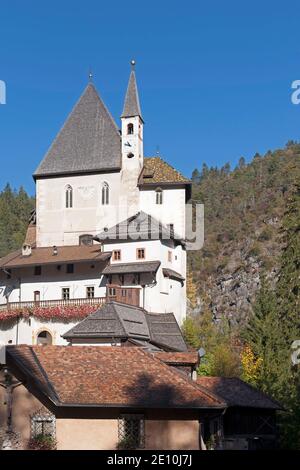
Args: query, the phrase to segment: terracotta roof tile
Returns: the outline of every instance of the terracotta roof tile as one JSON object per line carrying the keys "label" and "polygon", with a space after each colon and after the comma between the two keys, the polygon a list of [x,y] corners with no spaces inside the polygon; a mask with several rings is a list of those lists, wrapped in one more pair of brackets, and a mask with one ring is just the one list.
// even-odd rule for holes
{"label": "terracotta roof tile", "polygon": [[32,254],[28,256],[23,256],[21,250],[15,252],[10,254],[5,257],[0,259],[0,267],[11,268],[36,265],[51,264],[68,263],[66,262],[74,263],[88,261],[107,261],[110,257],[110,252],[101,252],[99,245],[88,246],[84,245],[80,245],[76,246],[61,246],[57,247],[57,255],[53,255],[53,247],[32,248]]}
{"label": "terracotta roof tile", "polygon": [[170,165],[159,157],[148,157],[144,159],[144,167],[141,173],[139,181],[139,185],[160,184],[191,184],[190,180],[183,176],[180,172],[175,169]]}
{"label": "terracotta roof tile", "polygon": [[198,361],[198,356],[197,352],[191,351],[193,352],[157,352],[153,353],[156,358],[167,364],[172,365],[197,365]]}
{"label": "terracotta roof tile", "polygon": [[16,365],[29,377],[34,386],[40,388],[38,376],[30,358],[32,350],[39,363],[46,382],[51,387],[58,398],[60,406],[68,405],[76,406],[80,405],[145,408],[151,407],[158,408],[224,408],[224,403],[208,391],[204,390],[182,374],[162,362],[140,348],[72,346],[23,346],[11,346],[7,347],[8,365],[13,367],[16,374]]}

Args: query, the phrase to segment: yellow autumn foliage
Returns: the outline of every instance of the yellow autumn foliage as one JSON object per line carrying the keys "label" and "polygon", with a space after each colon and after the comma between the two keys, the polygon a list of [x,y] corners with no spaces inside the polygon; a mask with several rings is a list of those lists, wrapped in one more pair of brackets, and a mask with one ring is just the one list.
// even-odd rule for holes
{"label": "yellow autumn foliage", "polygon": [[242,376],[243,380],[251,384],[255,385],[259,377],[260,370],[263,362],[262,358],[256,358],[250,346],[246,345],[243,349],[241,353]]}

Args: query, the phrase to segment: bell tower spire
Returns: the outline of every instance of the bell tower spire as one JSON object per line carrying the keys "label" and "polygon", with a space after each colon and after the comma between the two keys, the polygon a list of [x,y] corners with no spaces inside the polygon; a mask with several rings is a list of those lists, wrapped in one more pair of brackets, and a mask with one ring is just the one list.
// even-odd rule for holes
{"label": "bell tower spire", "polygon": [[143,166],[143,128],[144,122],[142,116],[137,85],[136,79],[135,68],[136,62],[131,59],[131,70],[121,118],[122,122],[122,167],[132,170],[141,170]]}
{"label": "bell tower spire", "polygon": [[130,207],[128,216],[133,215],[139,210],[139,196],[138,179],[143,167],[143,130],[144,122],[142,117],[135,72],[135,61],[131,60],[131,70],[121,118],[122,124],[122,168],[121,172],[122,192],[122,198],[127,197],[127,206]]}

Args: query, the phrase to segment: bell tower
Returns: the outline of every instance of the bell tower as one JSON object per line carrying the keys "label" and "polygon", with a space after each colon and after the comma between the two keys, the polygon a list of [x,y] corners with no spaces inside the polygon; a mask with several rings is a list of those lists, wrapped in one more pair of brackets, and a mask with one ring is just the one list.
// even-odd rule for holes
{"label": "bell tower", "polygon": [[126,198],[129,209],[129,213],[133,215],[139,210],[139,198],[138,179],[143,166],[143,130],[144,122],[142,117],[136,80],[135,71],[135,61],[131,60],[131,71],[125,99],[123,111],[121,116],[122,128],[122,165],[121,176],[122,196]]}

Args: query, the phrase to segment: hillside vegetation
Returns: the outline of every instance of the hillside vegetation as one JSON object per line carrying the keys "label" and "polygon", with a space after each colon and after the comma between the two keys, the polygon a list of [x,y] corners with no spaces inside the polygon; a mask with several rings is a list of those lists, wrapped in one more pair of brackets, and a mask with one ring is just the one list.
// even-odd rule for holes
{"label": "hillside vegetation", "polygon": [[194,170],[192,175],[193,187],[192,197],[194,201],[204,203],[205,209],[205,241],[203,249],[196,252],[190,252],[188,258],[190,272],[196,286],[197,307],[193,310],[198,313],[207,306],[211,308],[216,319],[227,317],[233,323],[244,323],[251,313],[256,293],[260,285],[260,274],[263,270],[268,278],[275,279],[277,271],[282,242],[282,221],[290,189],[300,171],[300,144],[289,142],[285,148],[268,153],[264,156],[256,154],[250,164],[246,164],[242,157],[236,169],[231,170],[228,163],[221,169],[209,168],[204,163],[201,170]]}

